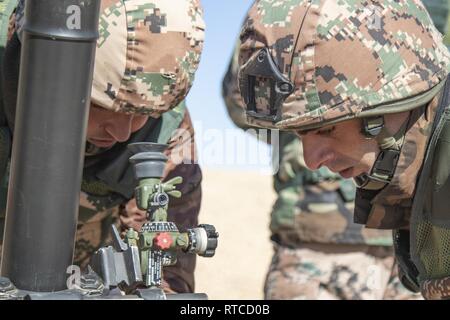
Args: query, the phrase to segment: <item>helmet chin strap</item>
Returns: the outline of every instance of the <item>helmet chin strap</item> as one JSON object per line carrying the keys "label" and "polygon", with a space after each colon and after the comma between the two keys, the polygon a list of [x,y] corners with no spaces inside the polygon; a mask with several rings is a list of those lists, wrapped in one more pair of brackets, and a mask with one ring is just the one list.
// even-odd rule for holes
{"label": "helmet chin strap", "polygon": [[407,125],[409,121],[405,121],[396,135],[391,134],[386,128],[385,123],[384,116],[376,116],[378,117],[364,118],[363,121],[363,134],[369,139],[376,139],[380,150],[376,160],[369,174],[363,174],[354,178],[355,182],[359,188],[367,190],[380,190],[390,183],[394,175],[396,169],[404,139]]}

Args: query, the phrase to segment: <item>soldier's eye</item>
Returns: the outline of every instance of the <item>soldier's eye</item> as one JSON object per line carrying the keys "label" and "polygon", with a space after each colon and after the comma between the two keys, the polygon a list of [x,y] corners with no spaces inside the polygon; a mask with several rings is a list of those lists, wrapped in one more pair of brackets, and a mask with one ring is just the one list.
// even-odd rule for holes
{"label": "soldier's eye", "polygon": [[325,129],[322,129],[317,131],[317,134],[327,136],[331,134],[335,129],[335,126],[330,127]]}

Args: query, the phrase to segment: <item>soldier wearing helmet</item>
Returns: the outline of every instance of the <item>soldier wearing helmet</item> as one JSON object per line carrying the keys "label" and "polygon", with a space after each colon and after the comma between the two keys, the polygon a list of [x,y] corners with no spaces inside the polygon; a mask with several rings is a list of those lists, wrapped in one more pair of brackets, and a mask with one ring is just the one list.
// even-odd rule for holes
{"label": "soldier wearing helmet", "polygon": [[[279,135],[279,143],[274,143],[275,152],[279,152],[279,168],[274,177],[274,187],[278,197],[272,209],[270,227],[271,237],[274,247],[274,253],[264,285],[264,295],[266,299],[370,299],[374,298],[393,299],[419,299],[420,295],[409,292],[401,285],[397,276],[397,267],[394,261],[392,243],[392,232],[388,230],[367,229],[362,225],[353,223],[355,188],[352,179],[345,179],[323,167],[314,171],[308,171],[304,163],[302,143],[292,132],[282,131]],[[239,48],[237,45],[223,83],[223,95],[230,117],[239,128],[247,129],[252,126],[245,123],[245,112],[237,81]],[[446,0],[428,0],[423,2],[439,32],[445,34],[448,12],[448,4]],[[373,285],[375,276],[379,285]]]}
{"label": "soldier wearing helmet", "polygon": [[261,0],[252,5],[242,31],[239,58],[239,87],[246,106],[246,120],[248,124],[265,128],[276,128],[295,132],[302,138],[305,163],[312,169],[326,167],[345,178],[354,178],[358,186],[355,202],[354,221],[369,228],[394,229],[394,245],[402,282],[410,289],[429,299],[450,297],[450,262],[448,253],[450,240],[450,216],[448,212],[449,173],[448,118],[450,83],[447,79],[450,55],[423,4],[419,1],[313,1],[296,0],[280,2]]}
{"label": "soldier wearing helmet", "polygon": [[[366,229],[361,225],[353,223],[353,216],[355,193],[355,183],[350,179],[345,179],[323,167],[314,171],[308,170],[304,162],[302,143],[292,132],[280,131],[279,140],[271,139],[274,152],[278,153],[278,169],[274,176],[274,187],[278,197],[272,208],[270,226],[271,236],[274,252],[264,284],[264,299],[315,299],[366,300],[375,299],[398,300],[417,299],[421,296],[410,292],[399,283],[394,262],[391,231],[385,230]],[[223,96],[230,116],[236,125],[244,129],[252,128],[245,120],[244,104],[239,92],[237,80],[238,64],[238,50],[235,50],[227,73],[223,81]]]}
{"label": "soldier wearing helmet", "polygon": [[[97,43],[86,147],[74,262],[84,267],[88,263],[90,255],[109,241],[109,227],[113,222],[124,230],[131,227],[138,230],[145,221],[145,212],[138,210],[134,196],[134,182],[131,168],[128,162],[127,144],[135,142],[153,142],[170,144],[166,154],[169,159],[165,169],[165,180],[177,176],[184,177],[184,183],[179,188],[184,197],[172,200],[168,218],[184,228],[192,227],[197,224],[201,198],[201,171],[196,161],[193,127],[184,100],[193,82],[200,58],[204,36],[204,23],[199,0],[102,0],[99,28],[100,37]],[[2,125],[13,133],[19,71],[24,1],[20,1],[12,18],[14,27],[8,41],[3,59],[3,87],[4,115],[7,121]],[[163,287],[168,292],[193,292],[195,260],[194,255],[180,254],[177,265],[165,269]],[[2,147],[2,158],[8,159],[10,150]],[[184,133],[180,138],[179,132],[190,132],[189,140]],[[4,219],[0,214],[0,223],[3,229]]]}

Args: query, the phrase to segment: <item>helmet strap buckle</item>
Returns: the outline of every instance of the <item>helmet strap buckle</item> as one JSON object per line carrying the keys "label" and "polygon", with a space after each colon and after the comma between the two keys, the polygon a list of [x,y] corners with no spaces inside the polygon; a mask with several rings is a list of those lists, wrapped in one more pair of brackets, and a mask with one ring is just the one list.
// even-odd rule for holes
{"label": "helmet strap buckle", "polygon": [[362,132],[366,138],[371,139],[372,139],[378,136],[381,132],[384,127],[384,117],[382,116],[376,116],[378,117],[363,118],[363,128]]}
{"label": "helmet strap buckle", "polygon": [[400,148],[397,147],[396,140],[391,136],[389,137],[385,128],[384,116],[378,116],[376,117],[364,118],[362,131],[366,138],[371,139],[377,138],[380,147],[380,151],[370,172],[370,174],[364,174],[354,179],[359,188],[362,188],[370,190],[380,190],[390,183],[394,175],[400,155]]}

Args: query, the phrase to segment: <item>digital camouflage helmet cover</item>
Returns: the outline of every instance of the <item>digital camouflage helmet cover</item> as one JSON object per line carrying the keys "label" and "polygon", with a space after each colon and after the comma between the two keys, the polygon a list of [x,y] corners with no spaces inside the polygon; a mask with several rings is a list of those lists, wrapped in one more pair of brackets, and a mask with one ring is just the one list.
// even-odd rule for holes
{"label": "digital camouflage helmet cover", "polygon": [[416,0],[409,1],[299,0],[279,1],[261,0],[255,2],[249,13],[241,33],[239,87],[247,108],[247,123],[256,126],[303,132],[356,118],[363,118],[363,132],[369,138],[376,138],[381,151],[371,171],[354,179],[359,186],[372,190],[379,190],[391,182],[397,165],[405,132],[391,133],[384,126],[384,115],[412,110],[426,104],[434,98],[442,88],[448,72],[450,55],[423,4]]}
{"label": "digital camouflage helmet cover", "polygon": [[100,36],[97,45],[92,95],[92,102],[96,105],[114,111],[145,114],[155,117],[181,103],[186,96],[194,80],[194,74],[198,66],[203,45],[205,25],[202,16],[202,9],[198,0],[102,0],[101,5],[101,13],[99,27]]}
{"label": "digital camouflage helmet cover", "polygon": [[298,0],[279,1],[262,0],[256,2],[250,10],[241,33],[240,62],[240,89],[247,106],[248,122],[258,126],[284,129],[307,130],[354,118],[371,117],[375,115],[405,111],[422,105],[433,97],[432,93],[424,97],[423,93],[431,91],[436,94],[438,84],[447,76],[450,55],[423,4],[417,0],[410,1]]}

